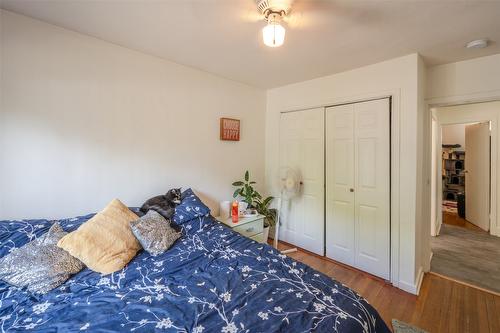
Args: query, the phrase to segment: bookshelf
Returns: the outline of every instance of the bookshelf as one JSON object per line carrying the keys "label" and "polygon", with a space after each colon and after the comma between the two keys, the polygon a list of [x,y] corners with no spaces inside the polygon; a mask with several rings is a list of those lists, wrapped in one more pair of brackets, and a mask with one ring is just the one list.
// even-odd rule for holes
{"label": "bookshelf", "polygon": [[465,151],[458,150],[455,148],[443,148],[442,157],[442,170],[443,192],[443,200],[457,201],[459,193],[465,195]]}

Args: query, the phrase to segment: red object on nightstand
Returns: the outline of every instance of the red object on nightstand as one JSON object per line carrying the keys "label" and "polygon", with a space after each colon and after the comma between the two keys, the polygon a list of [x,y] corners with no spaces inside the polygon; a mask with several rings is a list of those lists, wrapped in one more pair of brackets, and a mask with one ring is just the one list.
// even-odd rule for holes
{"label": "red object on nightstand", "polygon": [[238,201],[234,201],[232,204],[232,211],[231,216],[232,214],[232,219],[233,223],[237,223],[238,222],[239,214],[239,205]]}

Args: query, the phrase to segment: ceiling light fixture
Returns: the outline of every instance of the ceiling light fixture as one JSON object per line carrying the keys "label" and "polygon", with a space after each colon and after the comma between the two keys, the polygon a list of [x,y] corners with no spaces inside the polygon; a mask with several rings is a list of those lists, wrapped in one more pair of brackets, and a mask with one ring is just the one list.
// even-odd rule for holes
{"label": "ceiling light fixture", "polygon": [[282,19],[285,14],[285,11],[275,11],[267,9],[264,14],[268,22],[267,26],[262,29],[263,39],[264,44],[270,47],[278,47],[283,45],[285,37],[285,29],[280,23]]}
{"label": "ceiling light fixture", "polygon": [[466,48],[471,49],[479,49],[484,48],[488,46],[488,40],[486,39],[478,39],[476,40],[470,41],[470,42],[466,44]]}

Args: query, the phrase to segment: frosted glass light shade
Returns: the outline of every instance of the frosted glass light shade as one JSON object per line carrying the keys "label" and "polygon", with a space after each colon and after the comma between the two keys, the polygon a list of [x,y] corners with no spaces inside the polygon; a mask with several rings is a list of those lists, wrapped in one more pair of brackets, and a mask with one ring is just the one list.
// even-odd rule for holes
{"label": "frosted glass light shade", "polygon": [[285,28],[279,24],[274,22],[270,22],[269,24],[262,29],[263,34],[263,38],[264,44],[270,47],[278,47],[282,45],[283,45],[285,37]]}

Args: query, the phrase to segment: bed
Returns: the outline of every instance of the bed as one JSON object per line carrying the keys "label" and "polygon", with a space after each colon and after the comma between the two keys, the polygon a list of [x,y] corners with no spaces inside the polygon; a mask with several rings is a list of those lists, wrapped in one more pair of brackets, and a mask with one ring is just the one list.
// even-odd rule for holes
{"label": "bed", "polygon": [[[207,215],[190,220],[182,225],[182,236],[171,249],[155,258],[143,250],[122,270],[109,275],[102,275],[86,269],[75,275],[59,287],[43,295],[33,294],[0,281],[0,332],[32,330],[43,332],[73,332],[78,331],[105,332],[128,331],[147,332],[156,331],[179,332],[220,332],[224,333],[245,332],[391,332],[378,314],[364,299],[348,288],[317,271],[280,253],[266,244],[261,244],[239,235]],[[47,232],[54,221],[44,220],[0,221],[0,257]],[[66,231],[72,231],[94,215],[58,220]]]}

